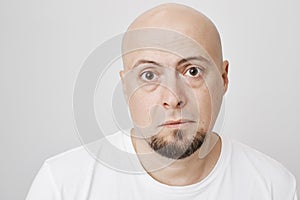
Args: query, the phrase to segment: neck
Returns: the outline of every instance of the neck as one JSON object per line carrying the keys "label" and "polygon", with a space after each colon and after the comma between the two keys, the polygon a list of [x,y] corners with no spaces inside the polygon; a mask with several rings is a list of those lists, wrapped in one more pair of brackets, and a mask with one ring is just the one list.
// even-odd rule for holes
{"label": "neck", "polygon": [[214,133],[210,133],[208,139],[203,143],[202,147],[190,156],[183,159],[177,160],[169,159],[162,156],[152,150],[149,146],[145,139],[141,138],[131,137],[133,145],[138,156],[140,162],[149,175],[157,181],[168,185],[177,186],[191,185],[200,181],[207,177],[213,169],[217,162],[219,158],[221,150],[221,141],[219,136]]}

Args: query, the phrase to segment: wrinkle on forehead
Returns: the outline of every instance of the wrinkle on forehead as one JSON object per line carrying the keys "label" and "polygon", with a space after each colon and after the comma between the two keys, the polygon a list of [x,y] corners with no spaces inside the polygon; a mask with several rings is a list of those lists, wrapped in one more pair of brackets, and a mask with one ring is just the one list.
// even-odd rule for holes
{"label": "wrinkle on forehead", "polygon": [[[172,4],[163,4],[154,8],[149,10],[142,14],[132,22],[127,31],[128,32],[150,28],[153,28],[178,32],[179,33],[197,42],[204,49],[205,49],[214,62],[218,67],[221,67],[223,58],[222,57],[222,50],[220,38],[218,31],[214,25],[206,16],[192,8],[183,5],[170,3]],[[131,37],[130,39],[126,38],[126,33],[125,35],[122,48],[124,53],[128,52],[131,44],[136,43],[139,37]],[[128,63],[125,61],[129,59],[124,59],[124,64],[126,69]],[[156,42],[159,43],[166,40],[161,38]],[[145,39],[138,42],[141,43],[143,40],[145,43]]]}

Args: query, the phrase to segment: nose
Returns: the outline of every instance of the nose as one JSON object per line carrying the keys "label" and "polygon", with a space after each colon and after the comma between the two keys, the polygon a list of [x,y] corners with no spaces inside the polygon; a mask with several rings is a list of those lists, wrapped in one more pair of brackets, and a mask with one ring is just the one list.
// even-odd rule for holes
{"label": "nose", "polygon": [[182,104],[183,106],[183,101],[180,100],[174,103],[172,102],[165,102],[163,103],[163,107],[167,109],[173,108],[174,109],[179,109],[183,107]]}
{"label": "nose", "polygon": [[184,93],[183,88],[177,87],[172,89],[168,87],[166,87],[163,89],[162,100],[162,106],[166,109],[181,109],[185,106],[186,102],[186,99]]}

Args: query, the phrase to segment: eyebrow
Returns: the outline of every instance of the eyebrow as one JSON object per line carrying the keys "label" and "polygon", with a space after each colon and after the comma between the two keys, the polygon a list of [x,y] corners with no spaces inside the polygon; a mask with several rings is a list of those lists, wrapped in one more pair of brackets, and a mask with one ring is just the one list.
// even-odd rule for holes
{"label": "eyebrow", "polygon": [[142,59],[140,60],[139,60],[134,64],[132,68],[134,68],[142,64],[151,64],[156,65],[160,67],[164,66],[156,62],[151,60]]}
{"label": "eyebrow", "polygon": [[206,58],[202,56],[192,56],[194,57],[190,57],[182,59],[177,63],[177,66],[179,66],[183,64],[192,60],[196,60],[201,61],[208,62],[210,61]]}
{"label": "eyebrow", "polygon": [[[204,58],[206,57],[198,56],[194,56],[192,57],[184,58],[180,60],[177,64],[177,66],[179,66],[183,64],[192,60],[196,60],[208,62],[208,59]],[[163,65],[155,61],[151,60],[150,60],[143,59],[139,60],[135,63],[131,69],[132,69],[142,64],[151,64],[161,67],[163,67]]]}

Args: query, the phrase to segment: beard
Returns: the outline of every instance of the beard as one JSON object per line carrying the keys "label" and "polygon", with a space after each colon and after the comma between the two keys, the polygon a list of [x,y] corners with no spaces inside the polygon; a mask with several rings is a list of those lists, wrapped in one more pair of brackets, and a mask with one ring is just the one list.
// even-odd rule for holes
{"label": "beard", "polygon": [[172,159],[182,159],[187,157],[191,155],[197,151],[202,145],[204,141],[206,133],[200,132],[197,131],[195,135],[191,136],[187,136],[183,130],[179,129],[174,129],[176,130],[170,130],[169,133],[168,137],[172,137],[170,141],[170,138],[169,140],[162,136],[156,135],[150,137],[147,141],[149,145],[154,151],[163,156]]}

